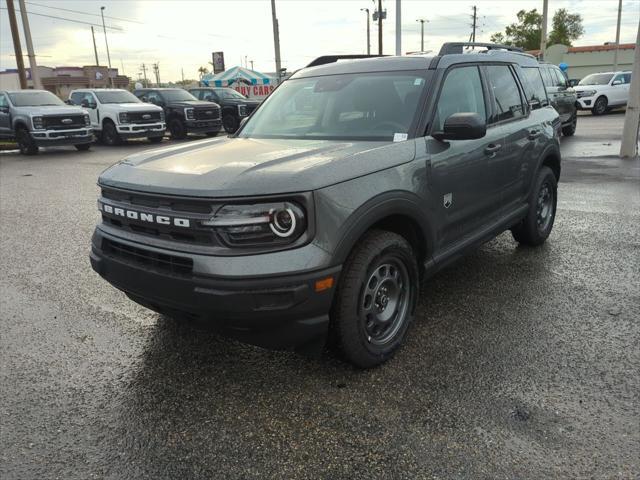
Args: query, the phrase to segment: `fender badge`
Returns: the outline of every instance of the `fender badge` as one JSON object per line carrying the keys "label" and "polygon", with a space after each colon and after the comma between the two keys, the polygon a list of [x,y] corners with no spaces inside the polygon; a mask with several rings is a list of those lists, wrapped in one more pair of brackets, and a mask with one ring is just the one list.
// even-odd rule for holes
{"label": "fender badge", "polygon": [[452,193],[448,193],[443,196],[443,204],[445,208],[449,208],[452,204]]}

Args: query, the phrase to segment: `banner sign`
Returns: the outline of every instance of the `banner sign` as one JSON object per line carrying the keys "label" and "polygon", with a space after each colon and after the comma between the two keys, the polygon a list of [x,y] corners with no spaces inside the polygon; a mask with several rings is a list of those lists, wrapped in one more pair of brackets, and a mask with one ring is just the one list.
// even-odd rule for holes
{"label": "banner sign", "polygon": [[224,52],[212,52],[213,74],[217,74],[225,71],[224,54]]}

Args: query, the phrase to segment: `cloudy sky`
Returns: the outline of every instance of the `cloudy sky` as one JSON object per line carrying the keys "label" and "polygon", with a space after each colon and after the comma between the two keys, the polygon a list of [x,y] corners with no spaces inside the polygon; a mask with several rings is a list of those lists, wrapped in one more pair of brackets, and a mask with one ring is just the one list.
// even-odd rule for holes
{"label": "cloudy sky", "polygon": [[[104,5],[112,65],[137,79],[141,64],[159,62],[162,81],[180,79],[182,68],[186,78],[197,78],[197,68],[210,62],[212,51],[224,51],[227,67],[253,60],[256,71],[274,72],[273,39],[270,0],[36,0],[26,2],[38,63],[50,66],[95,64],[89,23],[100,24],[100,6]],[[301,67],[317,56],[332,53],[366,53],[366,17],[361,8],[375,9],[372,0],[276,0],[283,66],[291,70]],[[505,25],[514,21],[519,9],[542,9],[542,0],[402,0],[402,48],[404,52],[420,49],[420,25],[416,20],[421,17],[429,21],[425,26],[425,49],[437,50],[444,41],[469,40],[472,5],[478,8],[478,41],[488,41],[492,33],[503,30]],[[580,13],[584,20],[585,34],[575,45],[592,45],[614,40],[618,0],[549,0],[550,15],[559,8],[566,8],[573,13]],[[16,67],[5,2],[0,2],[0,70]],[[634,42],[640,18],[640,0],[623,0],[621,42]],[[384,0],[383,7],[389,11],[384,27],[385,54],[395,51],[395,0]],[[106,64],[106,51],[102,29],[95,28],[100,64]],[[372,23],[372,51],[377,51],[377,31]]]}

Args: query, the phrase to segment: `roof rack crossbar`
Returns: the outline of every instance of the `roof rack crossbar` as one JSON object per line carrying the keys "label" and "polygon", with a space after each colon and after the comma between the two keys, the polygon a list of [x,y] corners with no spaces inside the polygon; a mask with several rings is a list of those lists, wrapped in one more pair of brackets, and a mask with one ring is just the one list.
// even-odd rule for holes
{"label": "roof rack crossbar", "polygon": [[367,58],[372,58],[381,57],[387,55],[375,55],[355,54],[350,55],[331,55],[321,56],[317,58],[308,64],[305,68],[313,67],[326,64],[333,63],[337,62],[339,60],[360,59]]}
{"label": "roof rack crossbar", "polygon": [[463,47],[483,47],[489,50],[506,50],[514,52],[523,52],[523,49],[516,47],[506,45],[491,43],[467,42],[450,42],[442,44],[439,54],[440,56],[454,54],[463,54]]}

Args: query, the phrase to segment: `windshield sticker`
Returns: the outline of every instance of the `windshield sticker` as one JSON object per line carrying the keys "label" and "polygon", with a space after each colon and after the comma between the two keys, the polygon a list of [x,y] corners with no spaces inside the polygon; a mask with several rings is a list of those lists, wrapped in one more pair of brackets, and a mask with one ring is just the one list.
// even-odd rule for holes
{"label": "windshield sticker", "polygon": [[422,85],[423,81],[423,79],[421,78],[416,78],[414,81],[414,86]]}
{"label": "windshield sticker", "polygon": [[393,137],[393,142],[399,142],[406,141],[408,137],[408,134],[406,133],[395,133]]}

